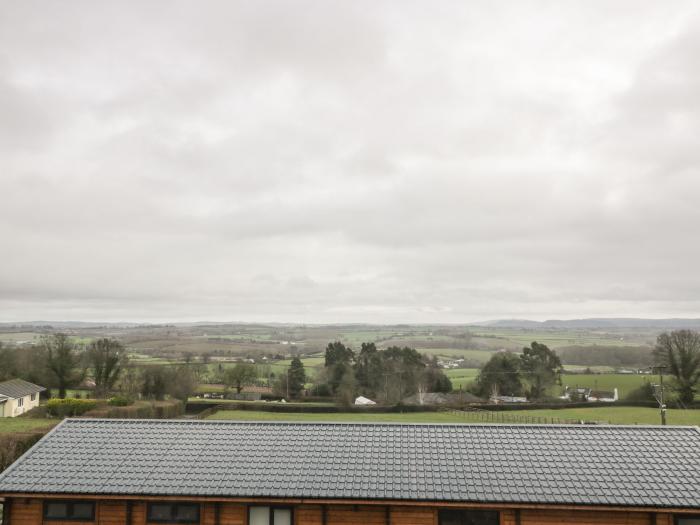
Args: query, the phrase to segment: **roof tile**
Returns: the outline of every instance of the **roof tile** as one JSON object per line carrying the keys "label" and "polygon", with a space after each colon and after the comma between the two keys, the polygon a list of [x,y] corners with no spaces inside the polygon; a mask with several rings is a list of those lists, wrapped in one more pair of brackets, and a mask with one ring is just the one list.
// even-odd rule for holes
{"label": "roof tile", "polygon": [[273,497],[424,500],[439,501],[613,505],[700,508],[700,459],[700,431],[693,427],[663,427],[456,425],[246,423],[242,422],[72,419],[61,424],[0,476],[0,493],[15,492],[170,495],[216,495],[236,497],[268,496]]}

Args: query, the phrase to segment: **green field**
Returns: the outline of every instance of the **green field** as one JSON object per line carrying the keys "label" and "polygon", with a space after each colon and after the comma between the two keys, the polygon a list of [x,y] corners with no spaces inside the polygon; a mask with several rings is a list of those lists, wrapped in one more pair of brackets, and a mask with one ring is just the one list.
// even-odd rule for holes
{"label": "green field", "polygon": [[20,417],[12,418],[9,417],[5,418],[0,418],[0,433],[28,432],[37,429],[44,429],[52,427],[57,424],[60,420],[44,419],[36,419],[24,417]]}
{"label": "green field", "polygon": [[[601,407],[597,408],[583,408],[548,410],[526,410],[513,412],[518,415],[540,417],[557,417],[563,419],[576,419],[598,421],[603,421],[613,424],[660,424],[660,417],[659,410],[654,408],[634,407]],[[700,410],[668,409],[667,414],[667,425],[700,425]]]}
{"label": "green field", "polygon": [[572,329],[568,330],[546,329],[539,330],[512,328],[480,328],[473,328],[473,335],[487,339],[498,339],[525,346],[535,341],[545,344],[552,348],[556,348],[564,346],[587,345],[632,346],[642,344],[650,337],[645,333],[630,334],[621,332],[616,334],[611,331],[598,330]]}
{"label": "green field", "polygon": [[455,359],[462,358],[475,361],[482,363],[486,363],[494,354],[494,352],[489,350],[457,349],[455,348],[417,348],[419,352],[433,356],[442,357],[450,359]]}
{"label": "green field", "polygon": [[464,422],[464,418],[445,412],[426,412],[405,414],[397,413],[373,414],[349,413],[280,413],[263,411],[233,410],[218,411],[206,419],[225,420],[254,421],[273,421],[344,422],[389,422],[412,423],[449,423]]}
{"label": "green field", "polygon": [[479,373],[479,369],[471,368],[465,368],[463,369],[452,369],[444,370],[445,375],[450,379],[454,390],[464,389],[475,380]]}
{"label": "green field", "polygon": [[622,399],[633,390],[650,381],[654,383],[658,382],[658,376],[639,374],[565,374],[561,376],[563,385],[573,387],[591,388],[597,390],[611,391],[616,387],[618,390],[619,399]]}
{"label": "green field", "polygon": [[[282,413],[262,411],[234,410],[223,410],[211,415],[206,419],[224,420],[259,421],[360,422],[439,423],[484,423],[484,413],[421,412],[413,413],[319,413]],[[496,418],[503,417],[507,423],[509,416],[513,417],[513,424],[516,417],[528,416],[546,419],[568,419],[605,422],[612,424],[660,424],[659,410],[651,408],[627,407],[601,407],[595,408],[561,409],[555,410],[523,410],[490,413]],[[668,425],[700,425],[700,410],[687,410],[669,409],[667,416]]]}

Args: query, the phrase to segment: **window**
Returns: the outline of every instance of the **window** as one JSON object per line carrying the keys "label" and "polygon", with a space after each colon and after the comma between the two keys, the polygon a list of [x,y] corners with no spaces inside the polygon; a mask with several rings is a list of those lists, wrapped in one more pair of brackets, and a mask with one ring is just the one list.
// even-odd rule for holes
{"label": "window", "polygon": [[675,521],[675,525],[700,525],[700,515],[693,515],[689,516],[676,516]]}
{"label": "window", "polygon": [[44,506],[44,520],[60,520],[83,521],[94,521],[95,512],[95,506],[94,502],[84,501],[65,501],[58,500],[54,501],[45,501]]}
{"label": "window", "polygon": [[472,510],[439,510],[439,525],[499,525],[499,511]]}
{"label": "window", "polygon": [[199,523],[200,517],[200,509],[199,504],[193,503],[148,503],[148,522],[173,523]]}
{"label": "window", "polygon": [[292,525],[293,521],[292,516],[292,509],[287,507],[250,506],[249,509],[249,516],[248,525]]}
{"label": "window", "polygon": [[31,396],[31,401],[35,401],[36,399],[36,393],[32,393]]}
{"label": "window", "polygon": [[18,407],[22,407],[24,403],[24,398],[22,397],[17,399],[17,405]]}

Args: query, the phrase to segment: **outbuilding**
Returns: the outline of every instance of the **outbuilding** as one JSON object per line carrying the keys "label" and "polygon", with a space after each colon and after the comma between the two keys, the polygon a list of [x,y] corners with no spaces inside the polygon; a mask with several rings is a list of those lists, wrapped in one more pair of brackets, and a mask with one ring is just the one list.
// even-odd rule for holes
{"label": "outbuilding", "polygon": [[46,390],[45,388],[21,379],[12,379],[0,383],[0,417],[16,417],[38,406],[40,401],[40,393]]}

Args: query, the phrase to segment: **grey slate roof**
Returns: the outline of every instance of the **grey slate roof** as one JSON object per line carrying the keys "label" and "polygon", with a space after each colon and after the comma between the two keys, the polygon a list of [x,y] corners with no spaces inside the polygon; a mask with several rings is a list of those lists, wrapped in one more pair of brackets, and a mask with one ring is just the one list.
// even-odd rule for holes
{"label": "grey slate roof", "polygon": [[700,430],[695,427],[484,425],[434,425],[311,423],[257,423],[174,420],[104,420],[76,419],[64,421],[0,476],[0,493],[36,493],[205,496],[404,500],[603,505],[700,508]]}
{"label": "grey slate roof", "polygon": [[0,398],[3,396],[10,398],[20,398],[35,393],[39,393],[46,390],[45,388],[21,379],[11,379],[11,380],[0,382]]}

